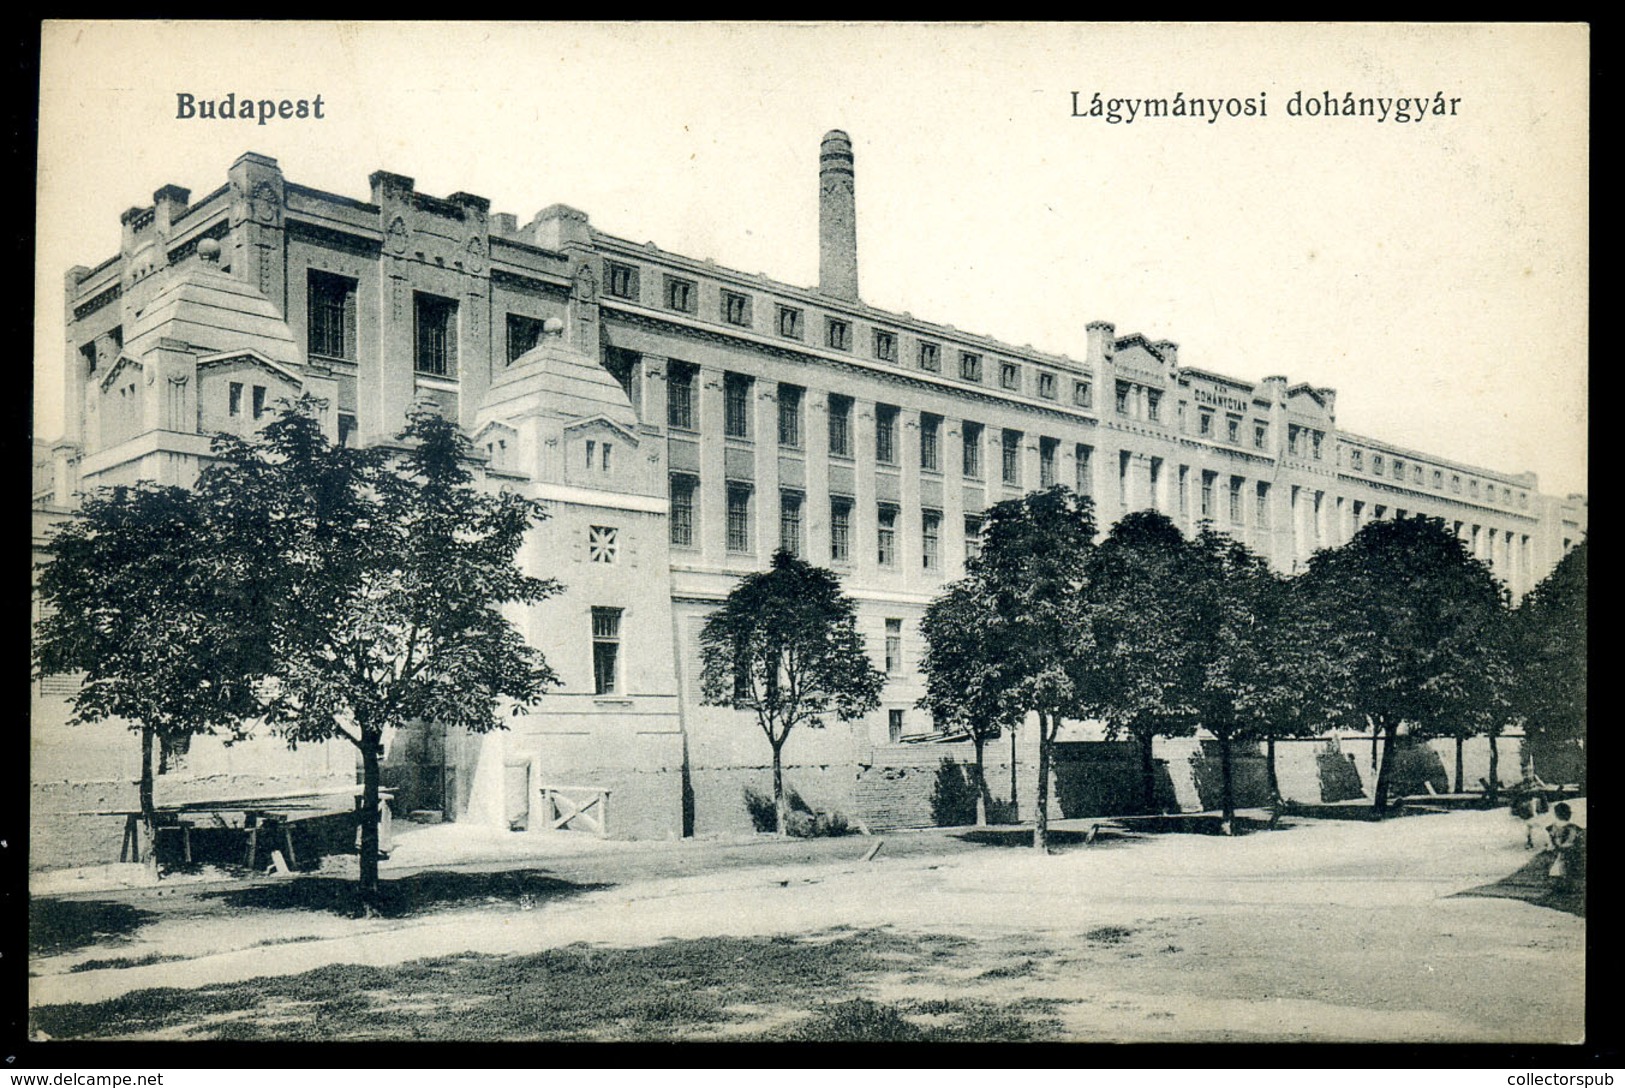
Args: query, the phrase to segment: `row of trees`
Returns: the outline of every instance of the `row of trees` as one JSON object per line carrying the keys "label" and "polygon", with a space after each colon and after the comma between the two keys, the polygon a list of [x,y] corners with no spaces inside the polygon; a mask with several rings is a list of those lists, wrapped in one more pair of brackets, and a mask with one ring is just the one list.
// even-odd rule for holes
{"label": "row of trees", "polygon": [[[359,749],[363,772],[362,901],[376,897],[379,760],[386,731],[423,718],[478,733],[500,727],[499,706],[519,714],[559,681],[501,610],[542,601],[561,587],[522,572],[515,558],[540,506],[517,495],[479,492],[466,469],[467,439],[436,412],[414,412],[396,447],[356,450],[329,443],[316,420],[319,403],[308,399],[279,414],[255,443],[221,435],[195,489],[125,486],[94,497],[53,537],[37,583],[45,614],[34,635],[34,674],[82,673],[71,720],[125,719],[142,734],[141,808],[151,835],[153,747],[197,734],[267,730],[294,744],[344,739]],[[1059,486],[994,506],[985,518],[981,553],[926,611],[925,708],[975,743],[979,821],[986,818],[985,743],[1034,719],[1039,733],[1039,799],[1035,843],[1045,843],[1051,746],[1063,719],[1094,718],[1140,745],[1146,807],[1154,807],[1153,740],[1207,729],[1220,744],[1226,821],[1233,820],[1232,745],[1264,739],[1274,788],[1273,740],[1355,722],[1387,737],[1373,803],[1384,808],[1397,730],[1494,738],[1513,721],[1551,748],[1584,741],[1585,544],[1514,612],[1488,570],[1439,521],[1417,518],[1368,524],[1344,547],[1315,554],[1303,576],[1283,580],[1246,547],[1204,525],[1193,540],[1152,511],[1126,515],[1099,543],[1091,501]],[[772,749],[775,803],[784,829],[783,747],[795,728],[858,718],[877,707],[885,676],[869,662],[851,602],[832,573],[780,552],[769,570],[745,577],[701,632],[704,700],[752,712]]]}
{"label": "row of trees", "polygon": [[1052,743],[1062,718],[1102,720],[1110,737],[1133,739],[1139,746],[1145,808],[1155,810],[1153,744],[1157,737],[1190,736],[1203,727],[1219,744],[1225,826],[1234,822],[1232,754],[1236,742],[1266,742],[1271,792],[1280,797],[1273,758],[1276,738],[1318,735],[1336,724],[1370,729],[1384,740],[1372,805],[1385,811],[1400,727],[1417,736],[1454,736],[1459,741],[1475,733],[1491,738],[1491,791],[1498,773],[1496,738],[1514,722],[1554,744],[1584,743],[1585,544],[1570,553],[1546,582],[1513,611],[1504,588],[1441,521],[1420,517],[1370,523],[1342,547],[1317,552],[1296,578],[1277,576],[1260,556],[1204,523],[1190,540],[1167,517],[1150,511],[1127,514],[1097,543],[1091,500],[1059,487],[999,504],[987,512],[981,556],[929,606],[922,627],[927,643],[925,707],[940,721],[969,735],[975,747],[979,823],[985,816],[988,793],[982,761],[985,743],[1030,720],[1038,730],[1039,770],[1035,846],[1047,841],[1045,798]]}
{"label": "row of trees", "polygon": [[217,435],[211,461],[192,490],[147,484],[113,488],[86,500],[78,517],[58,527],[39,570],[38,593],[44,605],[33,643],[33,674],[82,673],[70,721],[127,720],[143,737],[139,802],[150,844],[154,819],[152,748],[198,734],[273,733],[291,745],[342,739],[358,748],[362,766],[360,892],[368,910],[376,900],[380,762],[386,732],[421,718],[481,733],[500,726],[499,706],[522,712],[558,681],[542,656],[503,615],[503,607],[540,602],[561,587],[524,573],[514,561],[527,531],[543,515],[538,505],[517,495],[481,493],[464,466],[470,449],[455,424],[430,411],[413,412],[396,447],[359,450],[330,443],[318,423],[320,403],[307,397],[267,424],[257,442]]}

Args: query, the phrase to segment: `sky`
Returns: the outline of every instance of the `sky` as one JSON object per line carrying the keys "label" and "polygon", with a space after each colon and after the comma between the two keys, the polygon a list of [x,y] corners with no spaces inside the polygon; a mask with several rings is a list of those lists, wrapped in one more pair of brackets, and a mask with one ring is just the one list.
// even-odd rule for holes
{"label": "sky", "polygon": [[[1179,362],[1253,381],[1272,374],[1335,388],[1342,429],[1500,472],[1534,471],[1549,494],[1586,491],[1589,244],[1589,32],[1583,25],[768,24],[56,23],[43,27],[38,206],[35,433],[46,440],[62,433],[62,274],[73,265],[95,266],[118,251],[119,214],[170,182],[207,195],[245,150],[271,155],[297,183],[363,199],[374,169],[409,175],[425,194],[475,193],[524,221],[554,202],[582,208],[600,230],[799,286],[817,283],[817,148],[826,129],[848,131],[855,152],[860,292],[868,304],[1082,359],[1091,320],[1180,344]],[[252,122],[176,118],[178,96],[323,100],[323,117]],[[1423,119],[1293,115],[1298,100],[1427,99]],[[1194,99],[1237,101],[1238,117],[1133,116],[1121,100],[1168,99],[1170,113]],[[1088,115],[1095,94],[1119,102],[1119,123]]]}

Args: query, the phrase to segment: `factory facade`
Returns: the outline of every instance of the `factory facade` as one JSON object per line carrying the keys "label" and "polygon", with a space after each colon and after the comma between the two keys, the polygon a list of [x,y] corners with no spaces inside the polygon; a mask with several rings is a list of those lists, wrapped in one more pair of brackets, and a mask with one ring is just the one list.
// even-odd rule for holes
{"label": "factory facade", "polygon": [[[886,685],[882,708],[863,721],[797,733],[785,749],[790,784],[816,807],[835,807],[877,826],[930,822],[926,796],[943,758],[969,746],[940,743],[920,709],[923,608],[975,551],[983,512],[998,501],[1061,482],[1093,497],[1102,530],[1129,510],[1160,509],[1188,531],[1207,518],[1289,572],[1371,520],[1421,514],[1443,518],[1518,596],[1534,586],[1586,530],[1584,498],[1542,495],[1533,476],[1496,473],[1347,431],[1337,424],[1335,391],[1276,376],[1242,380],[1181,362],[1176,344],[1091,322],[1081,360],[1012,345],[867,305],[859,294],[852,143],[835,131],[820,146],[819,285],[795,287],[596,231],[585,212],[555,204],[523,223],[468,192],[430,197],[401,175],[375,172],[365,200],[319,191],[290,181],[272,158],[243,154],[222,186],[199,199],[173,184],[124,214],[120,253],[67,274],[66,435],[36,455],[35,541],[89,489],[144,479],[189,486],[206,460],[211,433],[255,431],[281,398],[311,392],[327,403],[322,422],[333,440],[367,445],[393,437],[413,404],[432,400],[474,439],[483,481],[541,499],[550,515],[528,539],[522,561],[568,588],[519,618],[565,683],[507,731],[463,738],[426,725],[392,741],[390,759],[408,807],[504,826],[526,823],[542,785],[606,788],[613,834],[653,837],[747,829],[744,786],[766,787],[767,746],[751,720],[699,702],[698,628],[735,581],[783,546],[841,574]],[[128,787],[133,745],[115,722],[62,739],[71,677],[35,684],[35,807],[62,813]],[[180,791],[354,780],[351,749],[332,745],[289,753],[273,740],[226,748],[200,737],[159,784]],[[1026,768],[1031,740],[1019,736],[991,777]]]}

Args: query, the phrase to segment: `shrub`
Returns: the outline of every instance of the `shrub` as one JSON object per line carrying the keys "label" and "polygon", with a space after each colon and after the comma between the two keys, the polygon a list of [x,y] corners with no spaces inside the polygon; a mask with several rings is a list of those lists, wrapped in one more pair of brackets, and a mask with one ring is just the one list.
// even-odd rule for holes
{"label": "shrub", "polygon": [[936,826],[960,826],[975,823],[976,793],[971,768],[945,755],[938,769],[930,798],[930,803],[933,822]]}
{"label": "shrub", "polygon": [[[849,820],[838,811],[817,812],[793,789],[787,787],[785,793],[787,812],[786,831],[790,836],[805,838],[844,835],[850,833]],[[771,833],[777,830],[776,809],[772,795],[747,786],[743,789],[745,804],[755,830],[761,833]]]}

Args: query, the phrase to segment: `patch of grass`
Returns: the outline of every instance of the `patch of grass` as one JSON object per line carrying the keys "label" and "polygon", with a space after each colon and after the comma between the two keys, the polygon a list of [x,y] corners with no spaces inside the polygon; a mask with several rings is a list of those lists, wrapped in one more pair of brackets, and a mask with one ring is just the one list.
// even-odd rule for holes
{"label": "patch of grass", "polygon": [[128,958],[88,959],[70,967],[68,973],[75,973],[113,968],[134,968],[164,962],[187,959],[188,957],[176,954],[167,954],[154,952],[140,957]]}
{"label": "patch of grass", "polygon": [[1015,964],[998,966],[984,971],[976,977],[983,979],[993,979],[1019,977],[1030,975],[1036,970],[1036,963],[1031,959],[1025,959]]}
{"label": "patch of grass", "polygon": [[[1051,1002],[1036,1002],[999,1005],[972,1001],[938,1000],[889,1004],[858,998],[821,1006],[789,1032],[788,1038],[795,1041],[824,1042],[1022,1042],[1055,1037],[1061,1029],[1060,1021],[1050,1012]],[[909,1017],[930,1017],[924,1024]]]}
{"label": "patch of grass", "polygon": [[1122,926],[1110,925],[1095,928],[1085,933],[1085,939],[1092,942],[1108,944],[1118,944],[1134,934],[1135,930]]}
{"label": "patch of grass", "polygon": [[917,1025],[905,1019],[897,1007],[863,999],[853,999],[820,1008],[794,1031],[791,1037],[796,1040],[818,1042],[925,1041],[928,1033]]}
{"label": "patch of grass", "polygon": [[853,1038],[888,1037],[885,1032],[909,1033],[880,1011],[820,1005],[848,1000],[865,978],[931,962],[923,944],[969,943],[954,937],[922,942],[874,929],[828,938],[705,938],[622,950],[579,944],[526,956],[461,955],[416,961],[396,966],[332,965],[296,975],[187,990],[145,990],[102,1003],[41,1006],[32,1011],[33,1027],[57,1039],[130,1037],[180,1027],[196,1038],[335,1040],[391,1039],[470,1040],[669,1039],[690,1036],[726,1022],[748,1024],[751,1014],[732,1011],[736,1006],[795,1011],[823,1009],[809,1031],[856,1032]]}
{"label": "patch of grass", "polygon": [[301,943],[315,942],[324,939],[320,935],[308,934],[285,937],[264,939],[256,942],[256,947],[265,947]]}

